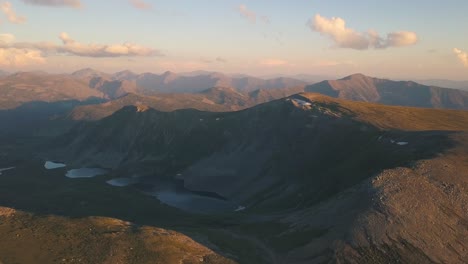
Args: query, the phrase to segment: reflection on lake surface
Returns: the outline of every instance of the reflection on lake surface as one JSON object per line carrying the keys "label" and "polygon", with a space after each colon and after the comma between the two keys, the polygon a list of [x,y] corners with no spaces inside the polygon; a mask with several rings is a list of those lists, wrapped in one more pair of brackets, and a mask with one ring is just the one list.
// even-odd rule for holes
{"label": "reflection on lake surface", "polygon": [[146,192],[147,194],[156,197],[160,201],[165,204],[182,210],[194,213],[201,213],[205,214],[214,213],[218,213],[233,212],[240,206],[230,201],[206,195],[203,195],[187,190],[171,188],[165,188],[167,189],[162,189]]}
{"label": "reflection on lake surface", "polygon": [[73,169],[68,171],[65,176],[69,178],[91,178],[97,176],[102,175],[107,173],[107,170],[106,170],[99,168],[82,168],[78,169]]}
{"label": "reflection on lake surface", "polygon": [[46,161],[44,165],[45,169],[50,170],[60,168],[66,167],[66,164],[53,162],[51,161]]}
{"label": "reflection on lake surface", "polygon": [[[183,182],[175,181],[154,182],[142,180],[140,183],[141,178],[135,177],[122,177],[108,180],[106,183],[112,186],[119,187],[124,187],[132,185],[140,191],[147,195],[155,197],[162,203],[175,208],[192,213],[207,214],[220,213],[237,212],[245,210],[245,207],[231,201],[227,200],[220,196],[214,193],[191,191],[183,187]],[[71,178],[91,178],[101,175],[108,174],[107,170],[99,168],[81,168],[77,169],[67,170],[66,177]],[[65,167],[67,165],[48,161],[44,166],[48,169],[52,169]]]}
{"label": "reflection on lake surface", "polygon": [[110,185],[117,187],[123,187],[135,184],[139,182],[137,178],[115,178],[117,179],[112,179],[105,182],[108,183]]}
{"label": "reflection on lake surface", "polygon": [[6,168],[0,168],[0,175],[2,175],[2,172],[10,170],[15,169],[15,167],[10,167]]}

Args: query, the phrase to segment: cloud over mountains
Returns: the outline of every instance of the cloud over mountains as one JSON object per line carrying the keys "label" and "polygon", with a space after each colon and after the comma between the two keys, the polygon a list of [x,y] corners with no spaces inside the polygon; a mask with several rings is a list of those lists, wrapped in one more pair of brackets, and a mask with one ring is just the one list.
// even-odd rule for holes
{"label": "cloud over mountains", "polygon": [[10,34],[0,34],[0,64],[5,65],[19,65],[34,64],[44,62],[46,56],[61,55],[71,55],[85,57],[121,57],[125,56],[130,57],[145,56],[161,56],[162,54],[157,50],[131,43],[115,44],[84,44],[74,40],[67,33],[63,32],[59,37],[62,41],[61,45],[50,42],[15,42],[15,37]]}
{"label": "cloud over mountains", "polygon": [[461,50],[457,48],[454,48],[453,51],[458,58],[463,64],[466,67],[468,67],[468,53]]}
{"label": "cloud over mountains", "polygon": [[84,44],[76,41],[70,37],[67,33],[64,32],[59,35],[63,45],[42,45],[42,43],[33,43],[32,47],[48,52],[73,55],[87,57],[101,57],[140,56],[150,56],[161,55],[159,51],[132,43],[116,44]]}
{"label": "cloud over mountains", "polygon": [[41,64],[45,62],[45,60],[40,51],[36,50],[16,48],[13,47],[9,48],[1,48],[10,45],[16,38],[11,34],[0,34],[0,66],[11,66],[15,67],[20,66],[24,66],[34,64]]}
{"label": "cloud over mountains", "polygon": [[381,37],[379,33],[374,30],[369,30],[366,32],[359,32],[351,28],[348,28],[344,19],[337,17],[333,17],[330,19],[317,14],[313,19],[309,20],[308,24],[311,29],[312,30],[330,38],[334,43],[337,48],[347,48],[359,50],[364,50],[373,48],[376,49],[383,49],[391,47],[400,47],[413,45],[417,43],[418,37],[415,32],[405,31],[392,32],[387,34],[386,38]]}

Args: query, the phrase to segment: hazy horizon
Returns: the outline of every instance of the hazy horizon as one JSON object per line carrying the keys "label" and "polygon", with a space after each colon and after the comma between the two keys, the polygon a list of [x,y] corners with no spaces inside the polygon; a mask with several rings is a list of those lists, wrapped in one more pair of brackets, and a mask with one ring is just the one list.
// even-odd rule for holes
{"label": "hazy horizon", "polygon": [[[292,4],[276,1],[259,0],[191,1],[118,0],[111,3],[107,1],[73,0],[12,0],[0,2],[0,17],[2,29],[0,33],[0,69],[10,72],[42,70],[49,72],[69,72],[88,67],[107,72],[115,72],[126,69],[139,73],[172,71],[181,73],[200,70],[260,76],[309,74],[313,75],[344,76],[359,73],[382,78],[411,80],[434,79],[465,80],[468,72],[468,34],[460,25],[468,23],[464,12],[468,7],[468,2],[452,0],[441,3],[429,3],[411,2],[395,1],[376,4],[368,0],[350,3],[335,0],[324,3],[300,0]],[[437,14],[429,18],[427,14]]]}

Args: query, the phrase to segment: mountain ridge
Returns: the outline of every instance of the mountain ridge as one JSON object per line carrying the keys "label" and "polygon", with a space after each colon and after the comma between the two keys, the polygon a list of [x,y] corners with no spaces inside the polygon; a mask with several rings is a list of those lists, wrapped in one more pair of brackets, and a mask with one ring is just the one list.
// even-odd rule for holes
{"label": "mountain ridge", "polygon": [[422,85],[412,81],[394,81],[369,77],[362,74],[354,74],[338,80],[325,81],[305,87],[305,91],[322,93],[329,96],[357,101],[374,102],[390,105],[412,106],[432,108],[468,109],[468,92],[460,90]]}
{"label": "mountain ridge", "polygon": [[[303,263],[302,259],[339,261],[352,260],[362,263],[383,263],[387,260],[406,262],[440,262],[461,263],[464,247],[458,243],[466,232],[461,224],[463,205],[468,198],[462,190],[466,188],[468,121],[468,111],[392,106],[332,98],[321,94],[302,93],[235,112],[208,112],[191,109],[183,109],[167,112],[147,108],[141,112],[138,106],[127,106],[102,120],[91,122],[82,122],[62,137],[54,139],[54,149],[47,152],[48,158],[59,158],[71,166],[101,166],[136,175],[157,185],[160,181],[182,180],[185,187],[192,191],[213,193],[242,205],[254,214],[249,219],[253,229],[256,217],[287,224],[280,235],[260,235],[268,241],[278,241],[270,245],[278,250],[273,255],[287,263]],[[413,188],[419,188],[418,196],[432,207],[410,202],[416,200]],[[457,244],[457,250],[446,253],[451,244]],[[296,239],[287,246],[279,241],[289,241],[287,237]],[[424,226],[415,225],[412,219],[418,219]],[[433,193],[439,198],[429,203]],[[445,216],[442,210],[454,210]],[[445,175],[447,169],[455,174]],[[426,218],[430,214],[432,225]],[[304,238],[304,234],[314,234]]]}

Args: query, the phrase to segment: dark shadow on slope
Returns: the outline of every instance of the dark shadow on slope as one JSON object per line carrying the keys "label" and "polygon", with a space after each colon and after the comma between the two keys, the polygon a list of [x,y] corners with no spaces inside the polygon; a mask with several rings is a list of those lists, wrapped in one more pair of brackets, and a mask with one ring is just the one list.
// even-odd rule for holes
{"label": "dark shadow on slope", "polygon": [[[411,165],[417,160],[433,158],[456,145],[451,136],[452,132],[430,131],[411,132],[399,131],[384,131],[370,125],[354,120],[349,116],[337,117],[332,115],[338,106],[329,106],[323,110],[332,113],[307,112],[285,101],[277,102],[234,113],[210,113],[191,110],[183,110],[167,113],[154,111],[138,112],[137,107],[127,107],[116,114],[99,122],[85,123],[64,138],[64,160],[67,151],[73,151],[76,158],[85,153],[90,160],[100,153],[112,152],[121,148],[125,151],[124,161],[126,169],[134,166],[143,171],[154,170],[149,173],[155,177],[169,177],[205,159],[215,167],[226,167],[233,159],[235,166],[242,167],[267,152],[266,159],[258,159],[258,173],[251,178],[243,180],[247,186],[237,186],[232,193],[250,192],[251,210],[274,212],[308,207],[325,200],[385,169]],[[71,217],[102,216],[117,218],[143,225],[151,225],[178,230],[189,234],[194,230],[201,233],[206,229],[216,228],[221,229],[239,225],[237,216],[202,216],[185,213],[161,204],[153,198],[144,195],[130,188],[116,188],[106,185],[104,178],[70,180],[64,177],[64,170],[48,171],[42,169],[43,161],[18,161],[4,166],[18,166],[16,170],[7,172],[0,177],[0,205],[11,207],[42,215],[50,214]],[[225,186],[234,186],[243,174],[237,172],[235,180],[221,179]],[[209,191],[218,187],[208,180],[200,178],[202,184],[212,184]],[[272,185],[260,185],[270,178],[279,179]],[[200,175],[205,170],[195,170],[194,175]],[[216,156],[221,160],[210,160],[210,156]],[[158,157],[150,161],[147,157]]]}
{"label": "dark shadow on slope", "polygon": [[54,102],[34,101],[24,103],[16,108],[5,110],[0,110],[0,136],[4,137],[33,136],[55,136],[63,132],[73,124],[73,122],[64,118],[67,115],[76,107],[86,105],[98,104],[104,102],[104,100],[99,98],[90,98],[84,101],[74,100],[67,100]]}

